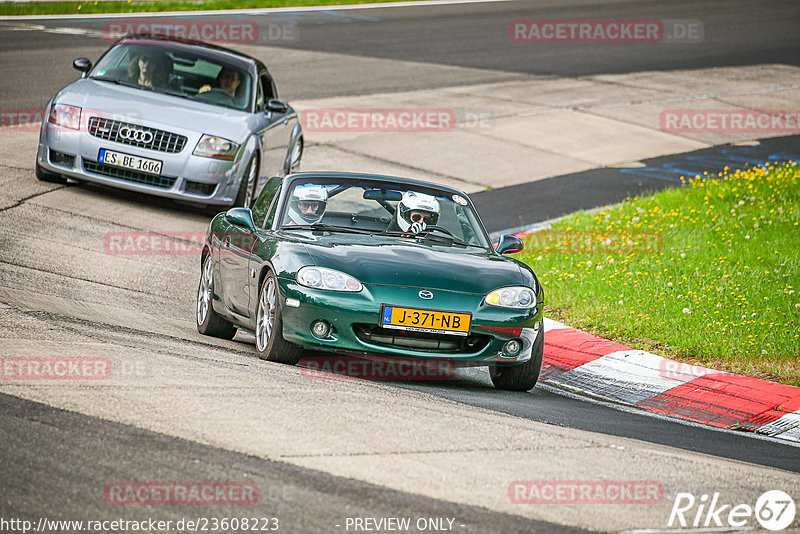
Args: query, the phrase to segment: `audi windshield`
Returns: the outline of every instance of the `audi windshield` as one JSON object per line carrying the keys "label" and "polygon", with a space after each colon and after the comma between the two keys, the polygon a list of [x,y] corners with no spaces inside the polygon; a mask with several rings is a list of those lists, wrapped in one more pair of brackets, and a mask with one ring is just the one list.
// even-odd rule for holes
{"label": "audi windshield", "polygon": [[203,53],[200,47],[196,53],[185,45],[176,46],[168,43],[137,43],[120,44],[112,48],[91,71],[90,78],[199,101],[240,110],[248,110],[251,101],[252,91],[252,78],[245,70]]}

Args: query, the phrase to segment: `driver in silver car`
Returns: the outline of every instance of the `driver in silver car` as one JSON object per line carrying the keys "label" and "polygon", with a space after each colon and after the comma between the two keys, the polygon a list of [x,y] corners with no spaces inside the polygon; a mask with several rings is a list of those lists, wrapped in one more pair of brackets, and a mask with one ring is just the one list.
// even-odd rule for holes
{"label": "driver in silver car", "polygon": [[[238,71],[227,66],[222,68],[217,77],[217,81],[218,87],[226,93],[233,99],[235,99],[237,90],[241,82],[241,77]],[[212,85],[206,84],[199,89],[197,93],[203,93],[212,90]]]}

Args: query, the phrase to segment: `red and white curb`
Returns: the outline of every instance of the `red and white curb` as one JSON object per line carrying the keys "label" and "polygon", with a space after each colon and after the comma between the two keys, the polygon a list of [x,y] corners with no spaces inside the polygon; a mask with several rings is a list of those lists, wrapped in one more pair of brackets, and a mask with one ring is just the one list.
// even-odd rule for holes
{"label": "red and white curb", "polygon": [[753,432],[800,443],[800,388],[768,381],[681,363],[601,338],[545,318],[545,347],[540,379],[595,396],[638,407],[653,412],[678,417],[713,426]]}

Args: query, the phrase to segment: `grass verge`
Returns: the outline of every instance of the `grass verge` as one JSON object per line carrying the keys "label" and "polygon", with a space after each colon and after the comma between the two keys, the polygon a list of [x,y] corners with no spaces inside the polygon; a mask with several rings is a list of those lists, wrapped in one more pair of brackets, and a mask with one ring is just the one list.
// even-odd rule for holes
{"label": "grass verge", "polygon": [[208,10],[228,10],[237,9],[335,5],[396,2],[401,0],[163,0],[145,1],[139,0],[105,1],[89,0],[85,1],[15,2],[0,2],[0,15],[40,15],[153,12]]}
{"label": "grass verge", "polygon": [[800,386],[800,296],[796,293],[800,280],[800,170],[797,162],[724,171],[715,176],[693,177],[682,187],[631,200],[600,211],[580,212],[556,223],[551,229],[526,236],[526,248],[519,258],[533,267],[545,288],[547,314],[573,326],[684,362]]}

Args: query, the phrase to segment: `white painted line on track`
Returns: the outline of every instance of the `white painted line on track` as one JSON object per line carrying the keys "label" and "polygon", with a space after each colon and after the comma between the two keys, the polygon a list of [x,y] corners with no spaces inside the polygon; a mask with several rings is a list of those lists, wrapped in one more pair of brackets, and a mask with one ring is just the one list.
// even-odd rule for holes
{"label": "white painted line on track", "polygon": [[414,0],[413,1],[382,3],[356,4],[270,8],[233,9],[227,10],[177,11],[126,13],[78,14],[0,16],[0,20],[96,20],[122,18],[141,18],[178,16],[185,17],[196,17],[214,15],[263,15],[298,12],[339,11],[374,9],[437,6],[488,3],[509,2],[515,0]]}
{"label": "white painted line on track", "polygon": [[543,320],[544,331],[547,332],[551,330],[564,329],[572,329],[572,327],[551,319],[544,317]]}
{"label": "white painted line on track", "polygon": [[800,444],[800,410],[787,414],[774,421],[756,429],[756,432],[763,433],[767,433]]}
{"label": "white painted line on track", "polygon": [[617,399],[627,403],[634,404],[662,393],[706,374],[719,373],[719,371],[694,366],[692,374],[685,375],[678,372],[671,372],[669,366],[673,361],[645,351],[630,349],[611,353],[553,377],[549,380],[564,385],[579,384],[583,387],[591,384],[593,393],[603,397]]}

